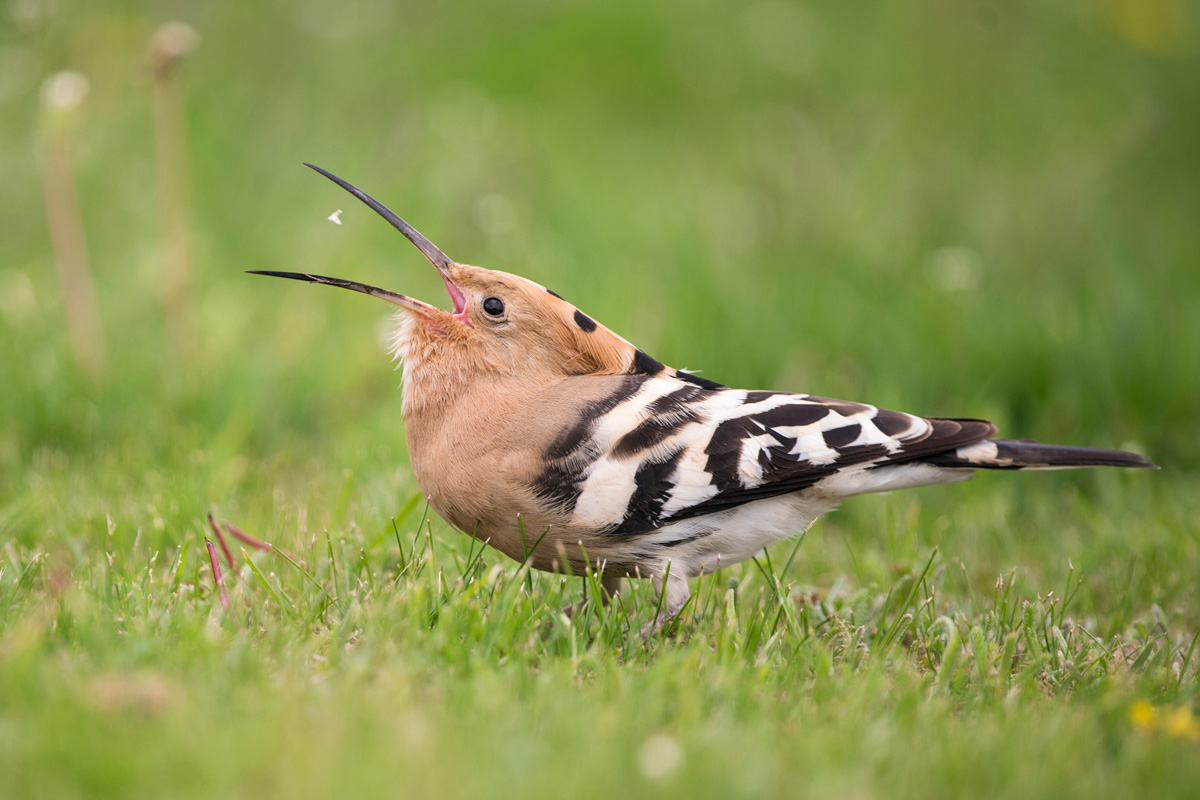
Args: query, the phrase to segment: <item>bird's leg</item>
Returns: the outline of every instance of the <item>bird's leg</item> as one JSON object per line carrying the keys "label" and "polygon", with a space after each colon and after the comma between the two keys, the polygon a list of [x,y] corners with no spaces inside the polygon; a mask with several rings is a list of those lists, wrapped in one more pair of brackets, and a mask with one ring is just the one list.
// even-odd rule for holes
{"label": "bird's leg", "polygon": [[[622,575],[616,571],[606,571],[603,563],[597,571],[600,590],[600,601],[604,607],[608,607],[613,599],[620,593],[622,585]],[[582,599],[563,610],[568,618],[572,618],[578,613],[582,612],[591,599]],[[588,587],[589,576],[585,574],[583,581],[585,595]]]}
{"label": "bird's leg", "polygon": [[652,621],[643,626],[642,631],[643,639],[666,628],[682,610],[690,595],[688,583],[682,569],[674,572],[671,568],[671,562],[667,562],[662,575],[657,574],[652,577],[654,587],[659,598],[659,603]]}
{"label": "bird's leg", "polygon": [[600,584],[602,592],[602,602],[604,606],[608,606],[615,597],[620,593],[622,586],[622,576],[615,572],[602,572]]}

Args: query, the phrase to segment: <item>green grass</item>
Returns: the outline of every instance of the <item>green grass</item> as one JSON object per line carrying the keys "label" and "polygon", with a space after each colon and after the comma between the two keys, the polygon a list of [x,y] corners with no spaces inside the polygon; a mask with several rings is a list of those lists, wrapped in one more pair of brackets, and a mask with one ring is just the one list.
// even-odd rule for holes
{"label": "green grass", "polygon": [[[158,300],[160,240],[146,41],[163,16],[151,3],[15,3],[0,14],[0,686],[0,797],[519,796],[1194,797],[1200,787],[1200,497],[1200,236],[1200,94],[1196,12],[1176,2],[843,4],[579,3],[460,4],[403,9],[349,0],[326,12],[320,3],[192,4],[182,9],[203,40],[185,65],[194,251],[194,344],[173,350]],[[309,270],[361,280],[441,302],[438,279],[407,242],[299,162],[333,169],[395,208],[455,259],[518,272],[550,286],[660,359],[733,385],[808,391],[930,414],[992,417],[1006,435],[1147,451],[1164,470],[985,475],[968,484],[852,500],[793,543],[699,581],[675,636],[640,639],[655,600],[641,585],[617,608],[562,615],[585,591],[580,580],[525,572],[424,512],[405,454],[397,376],[378,345],[385,308],[362,297],[243,276],[242,269]],[[77,188],[111,365],[106,379],[90,382],[72,361],[39,189],[39,81],[64,67],[84,71],[92,90],[79,115]],[[233,550],[239,575],[224,575],[231,608],[221,608],[205,549],[208,511],[298,556]]]}

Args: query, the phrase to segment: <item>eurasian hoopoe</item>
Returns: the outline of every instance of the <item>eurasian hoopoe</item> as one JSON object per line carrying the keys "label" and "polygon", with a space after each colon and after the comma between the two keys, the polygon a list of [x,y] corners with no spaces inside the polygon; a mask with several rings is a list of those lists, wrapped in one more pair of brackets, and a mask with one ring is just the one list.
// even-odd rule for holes
{"label": "eurasian hoopoe", "polygon": [[985,420],[928,418],[813,395],[734,389],[660,363],[550,290],[519,276],[454,262],[405,221],[361,190],[322,169],[308,165],[349,191],[400,230],[435,265],[453,302],[449,312],[401,294],[347,280],[289,272],[254,272],[350,289],[387,300],[401,308],[391,348],[403,364],[402,411],[413,472],[430,505],[456,528],[537,569],[551,571],[601,570],[604,591],[615,595],[623,577],[650,577],[665,601],[665,620],[673,619],[690,596],[687,579],[747,559],[775,541],[796,535],[843,499],[854,495],[965,480],[977,469],[1046,469],[1094,466],[1153,467],[1142,455],[992,438],[997,428]]}

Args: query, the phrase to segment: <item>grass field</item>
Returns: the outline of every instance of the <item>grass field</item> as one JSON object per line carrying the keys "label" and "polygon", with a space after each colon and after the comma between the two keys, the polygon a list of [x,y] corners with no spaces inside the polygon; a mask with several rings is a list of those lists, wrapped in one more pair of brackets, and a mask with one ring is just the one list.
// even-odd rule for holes
{"label": "grass field", "polygon": [[[1200,791],[1200,154],[1200,50],[1196,9],[1182,0],[924,3],[470,2],[407,8],[364,0],[177,4],[201,41],[174,71],[153,79],[146,55],[161,4],[62,0],[0,6],[0,797],[921,797],[1195,797]],[[852,500],[795,541],[701,581],[674,637],[638,637],[654,598],[641,586],[619,607],[566,617],[583,581],[527,572],[426,513],[407,463],[396,373],[381,346],[387,308],[360,296],[245,276],[243,269],[306,270],[360,280],[444,303],[437,276],[401,236],[299,162],[331,168],[393,207],[456,259],[524,274],[551,287],[661,360],[735,386],[808,391],[926,414],[991,417],[1006,435],[1147,452],[1163,470],[985,475],[968,484]],[[49,225],[83,229],[103,333],[72,346]],[[232,537],[224,609],[205,551],[208,512],[292,553],[260,552]],[[78,108],[47,108],[38,86],[64,68],[82,72],[91,89]],[[163,265],[170,252],[189,253],[191,285],[163,306]],[[56,195],[49,163],[68,164],[79,214]],[[185,96],[183,138],[170,138],[171,102]]]}

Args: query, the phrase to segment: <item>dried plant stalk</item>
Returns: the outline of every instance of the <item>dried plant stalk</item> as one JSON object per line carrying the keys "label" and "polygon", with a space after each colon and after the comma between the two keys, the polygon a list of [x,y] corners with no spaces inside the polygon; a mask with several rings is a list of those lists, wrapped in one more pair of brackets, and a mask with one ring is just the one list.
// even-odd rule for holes
{"label": "dried plant stalk", "polygon": [[149,56],[153,74],[153,95],[157,193],[160,224],[162,270],[161,301],[169,340],[176,353],[186,352],[193,342],[192,255],[192,238],[184,89],[178,69],[182,60],[198,43],[198,35],[193,28],[181,22],[169,22],[160,27],[151,39]]}
{"label": "dried plant stalk", "polygon": [[79,369],[89,380],[98,381],[107,374],[107,357],[75,182],[75,164],[79,110],[88,92],[88,80],[78,72],[64,71],[51,76],[43,83],[41,95],[42,123],[40,132],[41,178],[47,223],[63,302],[72,354]]}

